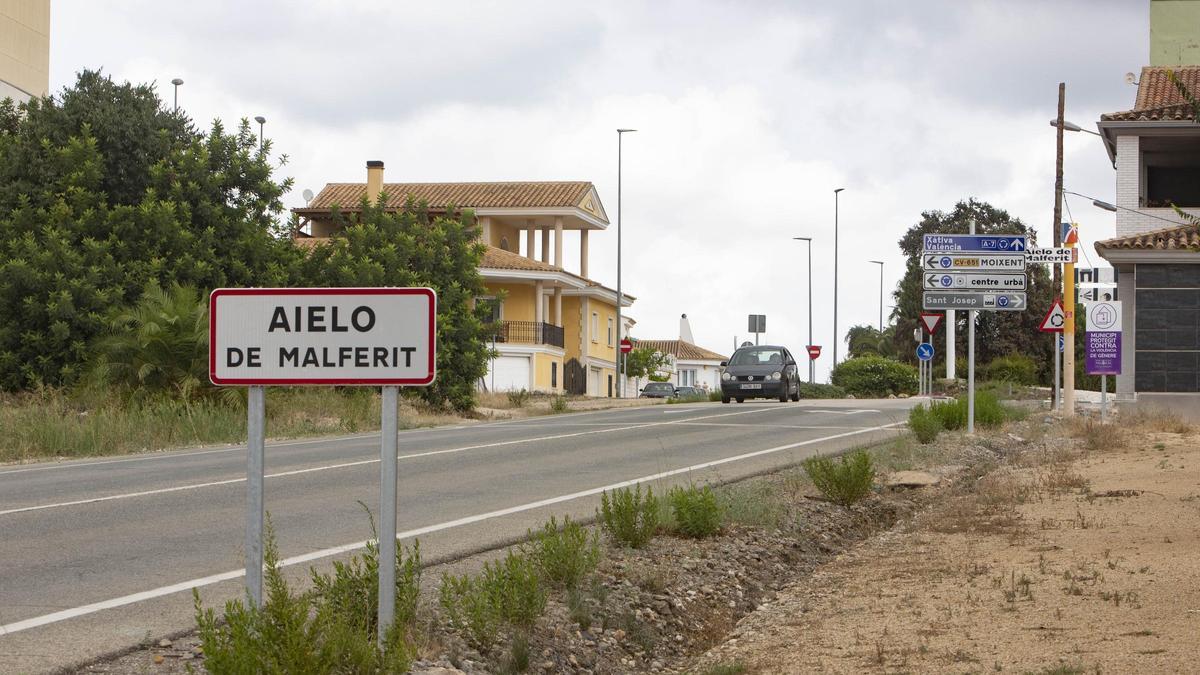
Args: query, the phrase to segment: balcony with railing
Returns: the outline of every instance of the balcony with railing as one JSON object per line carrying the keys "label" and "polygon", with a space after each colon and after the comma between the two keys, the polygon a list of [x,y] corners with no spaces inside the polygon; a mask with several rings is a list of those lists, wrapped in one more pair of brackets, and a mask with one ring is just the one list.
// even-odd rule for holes
{"label": "balcony with railing", "polygon": [[494,339],[497,343],[540,344],[563,348],[565,344],[563,327],[542,322],[526,321],[514,321],[504,320],[497,323],[498,329]]}

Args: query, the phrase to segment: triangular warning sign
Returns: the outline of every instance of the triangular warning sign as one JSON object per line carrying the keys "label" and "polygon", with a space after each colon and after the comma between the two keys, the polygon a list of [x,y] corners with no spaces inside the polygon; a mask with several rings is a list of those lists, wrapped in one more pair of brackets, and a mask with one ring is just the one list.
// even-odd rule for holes
{"label": "triangular warning sign", "polygon": [[1063,332],[1065,321],[1065,312],[1060,300],[1056,299],[1038,327],[1041,332]]}
{"label": "triangular warning sign", "polygon": [[942,313],[920,313],[920,321],[922,325],[931,335],[936,333],[944,316]]}

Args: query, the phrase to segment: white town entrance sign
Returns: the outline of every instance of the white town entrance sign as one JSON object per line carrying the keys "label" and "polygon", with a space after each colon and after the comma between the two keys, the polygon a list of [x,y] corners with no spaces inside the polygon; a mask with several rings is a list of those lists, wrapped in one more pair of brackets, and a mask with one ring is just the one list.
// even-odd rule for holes
{"label": "white town entrance sign", "polygon": [[210,298],[210,379],[216,385],[428,385],[435,377],[434,336],[436,296],[430,288],[285,288],[263,289],[215,289]]}

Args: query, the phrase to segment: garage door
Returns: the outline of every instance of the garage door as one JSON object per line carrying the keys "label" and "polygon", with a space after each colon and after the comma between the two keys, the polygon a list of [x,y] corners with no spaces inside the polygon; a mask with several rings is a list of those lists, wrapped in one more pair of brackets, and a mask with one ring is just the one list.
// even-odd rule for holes
{"label": "garage door", "polygon": [[489,374],[487,381],[488,385],[493,387],[493,391],[505,391],[525,389],[530,389],[530,358],[523,356],[500,356],[490,362],[493,372]]}

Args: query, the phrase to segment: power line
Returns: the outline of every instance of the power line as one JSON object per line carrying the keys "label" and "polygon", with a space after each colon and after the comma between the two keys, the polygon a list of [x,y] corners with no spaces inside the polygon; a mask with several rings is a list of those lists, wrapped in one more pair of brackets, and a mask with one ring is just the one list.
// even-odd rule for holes
{"label": "power line", "polygon": [[[1191,223],[1175,220],[1160,216],[1137,209],[1133,209],[1113,204],[1108,204],[1116,209],[1138,214],[1145,217],[1156,219],[1175,225],[1188,225]],[[1062,190],[1064,194],[1069,194],[1097,202],[1102,202],[1104,201],[1093,197],[1079,193],[1066,190]]]}

